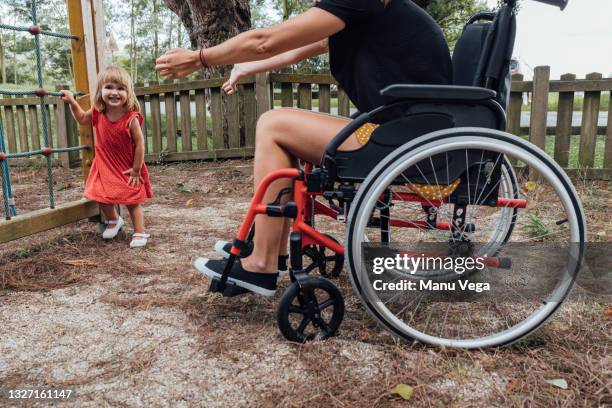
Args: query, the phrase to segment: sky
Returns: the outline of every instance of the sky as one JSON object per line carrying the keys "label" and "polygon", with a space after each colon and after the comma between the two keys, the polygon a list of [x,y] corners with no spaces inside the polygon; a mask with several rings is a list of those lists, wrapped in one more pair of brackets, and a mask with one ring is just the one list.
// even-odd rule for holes
{"label": "sky", "polygon": [[[570,0],[563,13],[558,8],[531,0],[523,0],[517,19],[517,35],[514,55],[520,59],[526,77],[531,75],[529,67],[548,64],[551,68],[551,79],[558,79],[563,73],[574,73],[579,78],[584,78],[586,74],[593,72],[602,73],[604,77],[612,77],[612,13],[612,0]],[[495,6],[497,0],[486,0],[488,5]]]}

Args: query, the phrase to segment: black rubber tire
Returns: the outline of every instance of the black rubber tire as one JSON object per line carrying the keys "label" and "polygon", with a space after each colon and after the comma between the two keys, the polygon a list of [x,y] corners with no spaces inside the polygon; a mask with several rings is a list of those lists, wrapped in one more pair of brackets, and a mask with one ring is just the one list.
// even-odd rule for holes
{"label": "black rubber tire", "polygon": [[[572,277],[577,274],[584,259],[586,240],[586,227],[584,213],[578,195],[569,178],[562,168],[542,150],[519,137],[500,131],[482,128],[454,128],[430,133],[413,140],[397,149],[378,164],[369,174],[362,184],[352,204],[346,231],[345,244],[349,277],[356,292],[369,313],[389,332],[408,341],[418,341],[440,346],[460,347],[469,349],[508,345],[533,332],[550,318],[559,307],[570,292],[571,286],[565,289],[557,302],[550,302],[551,307],[546,309],[546,316],[539,316],[537,321],[518,333],[499,339],[487,339],[446,341],[446,339],[417,338],[396,327],[394,320],[389,320],[378,311],[374,302],[366,298],[357,274],[357,264],[362,261],[354,256],[355,246],[354,239],[356,224],[369,214],[359,214],[365,200],[371,190],[382,183],[381,178],[387,169],[399,162],[404,162],[419,149],[425,149],[430,146],[444,144],[447,139],[449,144],[457,141],[459,137],[486,139],[490,142],[505,144],[524,151],[531,155],[542,164],[568,197],[569,209],[575,217],[576,236],[572,242],[577,242],[579,252],[570,273]],[[506,240],[511,236],[514,223],[505,236]],[[513,184],[517,181],[513,176]]]}
{"label": "black rubber tire", "polygon": [[[292,283],[285,291],[280,300],[277,310],[277,323],[280,330],[283,335],[287,340],[301,343],[312,340],[321,340],[332,336],[336,334],[343,319],[344,313],[344,300],[338,288],[330,281],[321,277],[309,277],[303,280],[301,290],[297,282]],[[331,316],[328,321],[318,313],[312,317],[312,310],[310,313],[305,306],[307,296],[314,297],[317,305],[316,309],[320,312],[319,306],[330,303],[323,308],[333,307],[333,311]],[[291,314],[300,314],[304,316],[298,326],[294,327],[289,318]],[[320,289],[328,294],[329,298],[322,302],[316,298],[315,289]],[[313,321],[315,321],[319,326],[315,332],[305,332],[306,329],[314,326]],[[296,306],[293,301],[297,298],[300,306]],[[305,326],[300,329],[301,325]]]}

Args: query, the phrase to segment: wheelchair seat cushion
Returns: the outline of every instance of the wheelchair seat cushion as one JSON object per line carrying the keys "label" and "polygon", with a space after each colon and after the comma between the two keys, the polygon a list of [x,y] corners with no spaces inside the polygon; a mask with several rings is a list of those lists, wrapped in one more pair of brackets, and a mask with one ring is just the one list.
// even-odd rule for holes
{"label": "wheelchair seat cushion", "polygon": [[371,123],[366,123],[354,132],[354,134],[357,138],[358,142],[362,145],[366,145],[370,139],[371,136],[375,129],[379,127],[379,125]]}

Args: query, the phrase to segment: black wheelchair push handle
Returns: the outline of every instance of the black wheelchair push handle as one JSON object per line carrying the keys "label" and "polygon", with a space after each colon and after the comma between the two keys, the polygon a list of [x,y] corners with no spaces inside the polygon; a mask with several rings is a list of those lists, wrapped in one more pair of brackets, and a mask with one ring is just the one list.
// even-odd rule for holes
{"label": "black wheelchair push handle", "polygon": [[564,10],[567,5],[569,0],[534,0],[536,1],[547,4],[559,7],[561,9],[559,10]]}

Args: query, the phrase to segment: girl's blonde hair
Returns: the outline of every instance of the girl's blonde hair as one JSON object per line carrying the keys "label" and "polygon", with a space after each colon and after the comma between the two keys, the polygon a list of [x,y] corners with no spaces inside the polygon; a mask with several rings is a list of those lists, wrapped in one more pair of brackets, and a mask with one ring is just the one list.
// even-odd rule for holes
{"label": "girl's blonde hair", "polygon": [[120,67],[112,65],[107,67],[107,68],[98,74],[96,90],[93,103],[95,108],[100,112],[104,111],[106,107],[102,97],[102,89],[104,84],[112,83],[125,87],[127,94],[127,99],[126,106],[129,111],[133,111],[140,112],[140,106],[135,94],[134,88],[130,77],[126,70]]}

